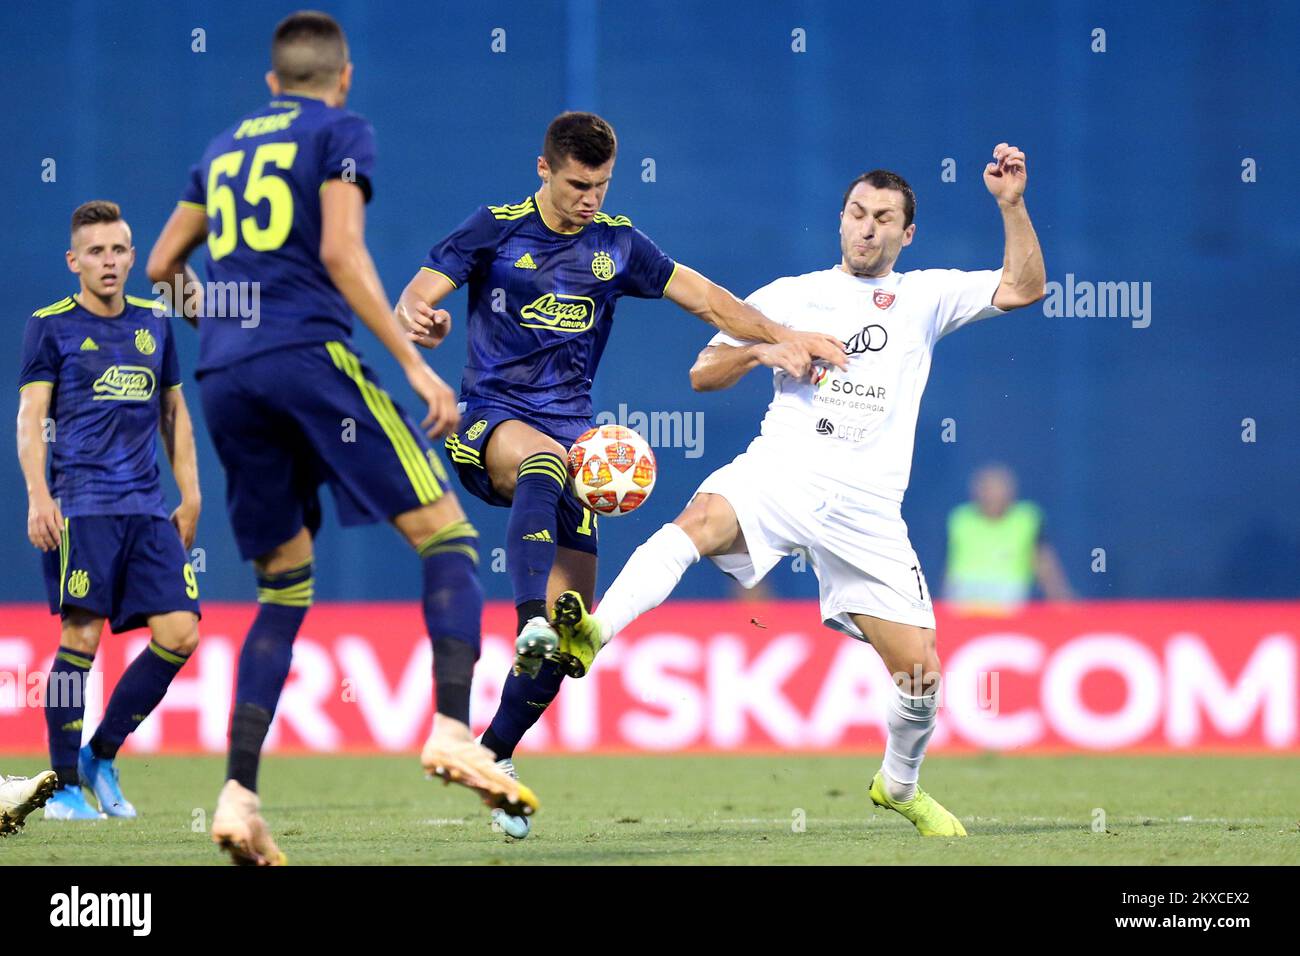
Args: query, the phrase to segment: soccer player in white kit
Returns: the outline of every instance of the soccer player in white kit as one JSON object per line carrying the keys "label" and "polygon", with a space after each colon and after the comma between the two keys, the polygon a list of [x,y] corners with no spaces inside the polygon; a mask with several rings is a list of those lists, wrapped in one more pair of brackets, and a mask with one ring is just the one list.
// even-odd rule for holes
{"label": "soccer player in white kit", "polygon": [[774,368],[774,394],[758,436],[744,453],[706,479],[682,514],[638,548],[591,615],[575,592],[565,592],[554,607],[561,652],[577,656],[589,667],[596,651],[633,620],[666,599],[687,569],[704,555],[747,588],[755,586],[781,559],[800,547],[808,552],[820,586],[821,616],[825,625],[871,643],[893,675],[898,695],[888,710],[885,758],[868,791],[874,804],[898,811],[925,836],[966,836],[962,823],[918,786],[919,768],[935,724],[940,673],[931,596],[900,511],[908,481],[919,407],[937,340],[965,324],[1038,301],[1046,294],[1043,256],[1022,199],[1027,178],[1024,152],[1003,142],[983,172],[985,185],[998,202],[1006,232],[1003,267],[989,271],[929,270],[894,272],[895,261],[915,236],[913,191],[901,177],[881,169],[861,176],[850,185],[840,216],[841,263],[834,268],[773,281],[746,300],[772,319],[797,330],[829,333],[846,343],[847,370],[823,367],[796,346],[747,343],[719,333],[701,353],[690,375],[696,391],[727,389],[758,364]]}

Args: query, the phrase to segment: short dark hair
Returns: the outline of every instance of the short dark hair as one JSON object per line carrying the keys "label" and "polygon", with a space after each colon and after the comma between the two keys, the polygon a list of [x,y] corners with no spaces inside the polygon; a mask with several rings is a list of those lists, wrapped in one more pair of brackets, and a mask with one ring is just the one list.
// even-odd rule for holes
{"label": "short dark hair", "polygon": [[881,169],[877,169],[861,174],[851,182],[845,192],[841,210],[845,208],[853,190],[857,185],[865,183],[876,189],[887,189],[900,191],[904,198],[904,228],[911,225],[914,220],[916,205],[915,195],[909,184],[900,176],[893,172]]}
{"label": "short dark hair", "polygon": [[552,170],[562,166],[566,159],[571,158],[588,167],[599,167],[613,157],[618,149],[615,133],[609,123],[594,113],[570,111],[557,116],[548,126],[543,145],[543,155]]}
{"label": "short dark hair", "polygon": [[71,225],[71,232],[75,233],[81,227],[94,224],[118,222],[122,220],[120,207],[116,203],[106,200],[92,200],[77,207],[72,214]]}
{"label": "short dark hair", "polygon": [[283,19],[276,28],[272,45],[272,68],[282,86],[289,89],[302,88],[312,89],[327,85],[341,73],[347,62],[347,46],[342,28],[330,15],[316,11],[298,11]]}

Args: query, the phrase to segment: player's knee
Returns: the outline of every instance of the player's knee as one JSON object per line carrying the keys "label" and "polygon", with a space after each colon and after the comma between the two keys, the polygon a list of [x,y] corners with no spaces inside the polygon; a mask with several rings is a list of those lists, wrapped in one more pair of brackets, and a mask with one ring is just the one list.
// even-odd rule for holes
{"label": "player's knee", "polygon": [[732,544],[738,533],[734,516],[725,502],[719,503],[716,495],[698,494],[673,523],[683,530],[694,544],[701,555],[721,553]]}
{"label": "player's knee", "polygon": [[191,620],[186,628],[178,635],[173,644],[165,646],[169,649],[186,656],[192,655],[196,650],[200,641],[197,618]]}
{"label": "player's knee", "polygon": [[63,622],[61,637],[61,645],[86,655],[92,656],[97,652],[104,620],[73,616]]}
{"label": "player's knee", "polygon": [[65,629],[62,636],[62,645],[80,653],[93,656],[97,651],[100,641],[99,634],[90,634],[79,631]]}
{"label": "player's knee", "polygon": [[[557,459],[564,474],[567,474],[567,450],[557,441],[541,433],[530,429],[531,434],[523,439],[512,441],[508,454],[488,454],[489,476],[495,491],[504,497],[513,498],[517,483],[528,465],[540,456],[542,460]],[[499,437],[494,434],[493,441]]]}
{"label": "player's knee", "polygon": [[291,539],[259,557],[254,563],[258,575],[279,575],[310,564],[314,559],[311,534],[304,527]]}
{"label": "player's knee", "polygon": [[166,616],[162,622],[152,622],[153,639],[160,646],[167,650],[187,656],[193,654],[199,643],[198,617],[191,612],[177,612]]}
{"label": "player's knee", "polygon": [[913,696],[922,696],[938,693],[941,681],[940,663],[938,655],[930,648],[904,658],[894,675],[896,684],[903,693]]}

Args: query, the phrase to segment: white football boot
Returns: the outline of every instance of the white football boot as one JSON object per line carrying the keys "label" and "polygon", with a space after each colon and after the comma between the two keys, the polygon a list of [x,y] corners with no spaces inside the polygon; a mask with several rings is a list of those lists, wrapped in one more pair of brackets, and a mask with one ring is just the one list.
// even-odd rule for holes
{"label": "white football boot", "polygon": [[23,827],[26,817],[35,810],[44,806],[57,787],[57,775],[51,770],[46,770],[33,777],[8,776],[0,777],[0,837],[16,832]]}

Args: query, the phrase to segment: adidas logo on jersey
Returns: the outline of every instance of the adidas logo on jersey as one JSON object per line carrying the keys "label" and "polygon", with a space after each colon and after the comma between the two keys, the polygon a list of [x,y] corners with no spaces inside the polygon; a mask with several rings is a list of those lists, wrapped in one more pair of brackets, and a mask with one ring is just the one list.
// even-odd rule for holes
{"label": "adidas logo on jersey", "polygon": [[81,344],[80,349],[82,351],[92,351],[99,350],[98,346],[92,338],[87,336]]}
{"label": "adidas logo on jersey", "polygon": [[530,253],[526,253],[514,262],[514,267],[521,269],[537,269],[538,267],[532,258]]}
{"label": "adidas logo on jersey", "polygon": [[539,542],[552,543],[553,539],[548,530],[544,529],[542,531],[524,535],[522,540]]}

